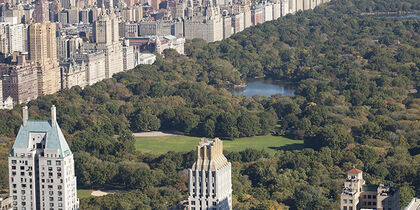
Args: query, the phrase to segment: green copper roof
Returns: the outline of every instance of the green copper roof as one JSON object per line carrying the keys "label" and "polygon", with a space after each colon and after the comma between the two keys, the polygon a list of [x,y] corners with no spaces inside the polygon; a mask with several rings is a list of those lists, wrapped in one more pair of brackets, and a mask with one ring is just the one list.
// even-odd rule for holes
{"label": "green copper roof", "polygon": [[38,132],[47,133],[46,138],[46,144],[45,149],[59,149],[59,157],[63,158],[71,154],[71,151],[59,126],[56,121],[53,127],[51,121],[43,120],[28,120],[26,126],[21,125],[21,126],[11,151],[10,156],[13,156],[14,149],[19,148],[28,148],[30,139],[29,138],[29,134],[32,132]]}

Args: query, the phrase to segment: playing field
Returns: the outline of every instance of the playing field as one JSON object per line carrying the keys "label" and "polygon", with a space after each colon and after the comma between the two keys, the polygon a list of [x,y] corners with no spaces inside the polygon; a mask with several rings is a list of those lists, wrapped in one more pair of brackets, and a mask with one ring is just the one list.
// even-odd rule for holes
{"label": "playing field", "polygon": [[[259,150],[264,149],[268,152],[272,154],[276,151],[281,149],[288,150],[299,149],[303,148],[303,140],[294,140],[279,136],[274,136],[269,135],[265,136],[260,136],[252,137],[240,138],[233,140],[223,140],[224,149],[230,151],[241,151],[247,148],[253,148]],[[195,149],[200,139],[199,137],[179,136],[167,136],[165,137],[146,137],[136,138],[136,142],[135,144],[136,150],[146,153],[161,154],[171,151],[179,152],[190,151]]]}
{"label": "playing field", "polygon": [[92,197],[91,192],[92,194],[92,190],[80,189],[78,190],[77,191],[77,196],[79,199]]}

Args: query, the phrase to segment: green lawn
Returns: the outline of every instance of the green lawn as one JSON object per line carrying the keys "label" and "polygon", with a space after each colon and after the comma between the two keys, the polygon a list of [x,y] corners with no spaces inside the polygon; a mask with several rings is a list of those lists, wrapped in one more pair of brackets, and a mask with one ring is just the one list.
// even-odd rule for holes
{"label": "green lawn", "polygon": [[77,196],[79,199],[92,197],[91,192],[93,191],[91,190],[90,190],[81,189],[77,190]]}
{"label": "green lawn", "polygon": [[[241,151],[247,148],[252,148],[260,150],[264,149],[272,154],[276,151],[280,149],[288,150],[299,149],[303,148],[303,140],[292,140],[284,137],[267,135],[268,136],[261,136],[241,138],[236,139],[232,141],[230,140],[223,140],[224,149],[230,151]],[[135,144],[136,150],[147,153],[162,154],[171,151],[179,152],[190,151],[195,149],[200,139],[199,137],[179,136],[170,136],[168,137],[148,137],[136,138],[136,142]]]}

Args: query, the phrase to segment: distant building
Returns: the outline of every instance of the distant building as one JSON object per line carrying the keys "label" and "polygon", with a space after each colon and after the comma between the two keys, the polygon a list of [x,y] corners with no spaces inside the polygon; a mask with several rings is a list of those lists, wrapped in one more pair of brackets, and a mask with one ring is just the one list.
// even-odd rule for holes
{"label": "distant building", "polygon": [[152,65],[156,60],[156,56],[154,54],[146,53],[138,53],[137,56],[137,63],[140,64]]}
{"label": "distant building", "polygon": [[179,54],[183,55],[184,53],[184,49],[185,39],[183,38],[178,38],[174,36],[170,35],[166,35],[168,36],[164,36],[161,38],[158,36],[156,36],[155,41],[155,51],[159,53],[160,54],[162,54],[165,49],[172,49],[176,50]]}
{"label": "distant building", "polygon": [[260,24],[264,22],[264,16],[263,12],[264,10],[261,5],[258,5],[254,7],[251,11],[251,19],[252,25],[255,25],[253,26]]}
{"label": "distant building", "polygon": [[119,28],[118,19],[112,10],[109,11],[102,11],[99,16],[97,21],[94,22],[93,30],[95,38],[95,45],[90,45],[92,46],[90,50],[102,50],[105,54],[105,78],[111,78],[113,74],[118,73],[123,71],[123,56],[122,45],[119,39]]}
{"label": "distant building", "polygon": [[213,209],[228,210],[232,209],[232,194],[231,171],[231,164],[223,154],[223,144],[221,140],[217,138],[212,141],[202,138],[197,147],[197,160],[189,171],[188,209]]}
{"label": "distant building", "polygon": [[86,87],[87,82],[86,77],[86,67],[83,61],[69,60],[65,60],[67,61],[60,62],[61,80],[61,88],[64,89],[69,89],[74,86],[79,86],[82,88]]}
{"label": "distant building", "polygon": [[8,97],[12,98],[14,103],[17,104],[26,103],[37,98],[38,96],[38,86],[37,63],[30,61],[26,61],[25,55],[20,55],[14,58],[17,59],[10,64],[0,63],[0,79],[2,86],[2,96],[2,100],[6,100]]}
{"label": "distant building", "polygon": [[23,109],[23,121],[15,140],[8,158],[9,168],[9,181],[10,195],[13,199],[13,209],[41,209],[44,207],[51,209],[75,210],[79,209],[79,202],[77,196],[76,179],[74,165],[73,155],[59,126],[56,119],[56,108],[52,105],[51,112],[51,120],[28,120],[28,111],[26,105]]}
{"label": "distant building", "polygon": [[36,62],[38,66],[38,94],[43,95],[52,94],[60,90],[60,74],[59,65],[57,59],[57,50],[56,27],[56,23],[44,22],[46,23],[36,23],[29,26],[29,52],[30,60]]}
{"label": "distant building", "polygon": [[14,52],[25,52],[26,50],[26,26],[23,24],[15,24],[8,22],[0,22],[0,53],[2,53],[7,56],[11,55]]}
{"label": "distant building", "polygon": [[49,21],[49,2],[46,0],[38,0],[35,2],[35,6],[34,17],[36,23],[43,23]]}
{"label": "distant building", "polygon": [[124,46],[123,49],[123,62],[124,70],[129,70],[134,68],[135,66],[135,62],[134,47],[132,46]]}
{"label": "distant building", "polygon": [[366,185],[362,175],[362,171],[358,169],[352,169],[347,172],[347,177],[343,184],[344,186],[343,191],[341,194],[341,210],[357,210],[366,209],[389,210],[399,210],[399,202],[400,198],[398,189],[392,188],[388,186],[382,185]]}
{"label": "distant building", "polygon": [[100,51],[90,51],[92,52],[87,52],[76,54],[74,55],[74,59],[79,63],[83,62],[85,64],[86,78],[86,84],[88,85],[92,85],[106,78],[105,75],[105,56],[104,52]]}

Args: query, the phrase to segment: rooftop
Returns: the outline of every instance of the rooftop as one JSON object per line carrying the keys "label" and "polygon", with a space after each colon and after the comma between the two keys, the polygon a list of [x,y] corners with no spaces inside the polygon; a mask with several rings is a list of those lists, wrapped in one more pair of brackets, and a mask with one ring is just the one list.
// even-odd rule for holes
{"label": "rooftop", "polygon": [[346,172],[349,174],[357,174],[362,173],[362,170],[361,170],[354,168]]}
{"label": "rooftop", "polygon": [[23,119],[24,121],[21,126],[11,151],[10,156],[14,156],[14,149],[30,149],[30,133],[46,133],[45,149],[58,150],[59,157],[63,158],[69,155],[71,155],[71,151],[59,126],[56,121],[55,114],[55,108],[53,105],[52,112],[52,120],[27,120],[27,109],[28,108],[24,107],[24,115]]}

